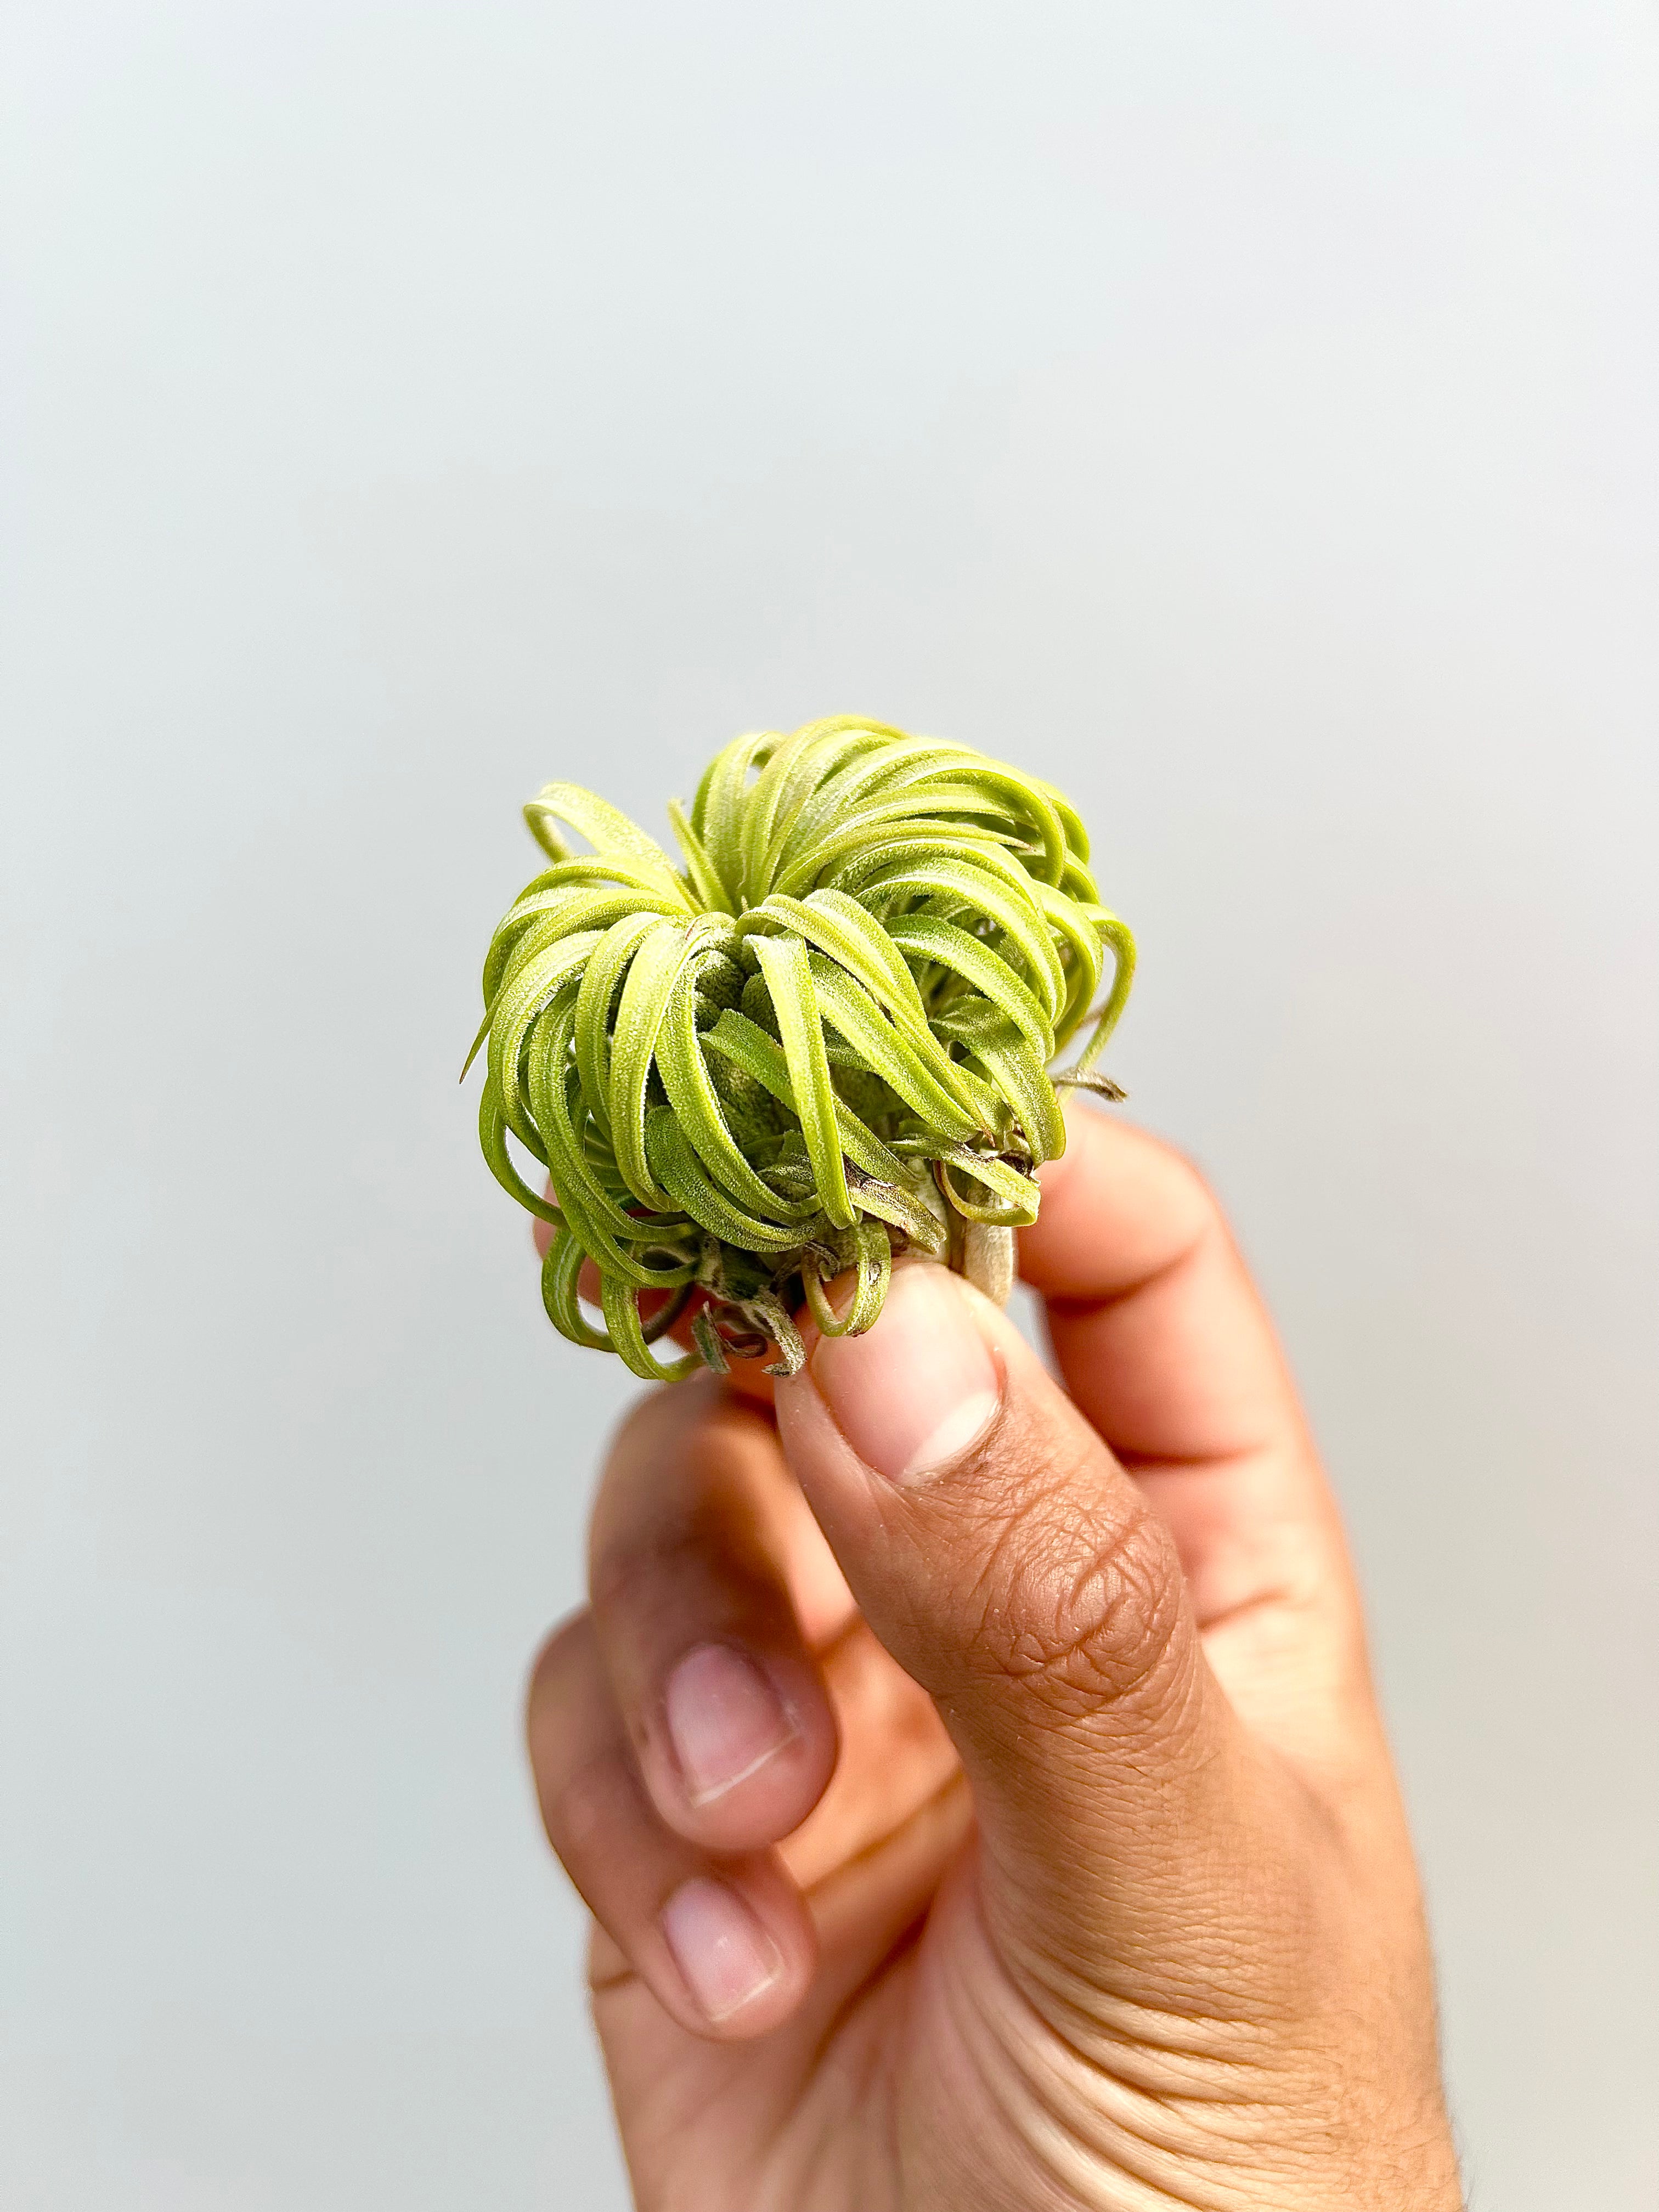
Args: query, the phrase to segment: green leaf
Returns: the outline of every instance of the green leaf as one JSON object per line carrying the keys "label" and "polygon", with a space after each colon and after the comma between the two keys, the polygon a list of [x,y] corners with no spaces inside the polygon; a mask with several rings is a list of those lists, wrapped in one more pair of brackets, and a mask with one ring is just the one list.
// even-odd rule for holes
{"label": "green leaf", "polygon": [[615,1000],[640,944],[659,923],[654,908],[625,917],[608,928],[582,974],[578,1000],[574,1043],[576,1063],[588,1109],[602,1128],[608,1131],[611,1068],[611,1022]]}
{"label": "green leaf", "polygon": [[611,1347],[632,1372],[647,1382],[677,1381],[696,1370],[702,1364],[699,1352],[690,1352],[664,1365],[653,1358],[639,1310],[636,1292],[632,1286],[607,1277],[602,1285],[602,1306]]}
{"label": "green leaf", "polygon": [[556,864],[572,857],[554,825],[563,820],[588,839],[599,855],[620,858],[633,863],[659,890],[678,900],[684,911],[692,911],[677,871],[662,848],[615,807],[582,787],[561,781],[546,784],[522,811],[532,836]]}
{"label": "green leaf", "polygon": [[[729,1009],[703,1037],[704,1047],[716,1050],[755,1079],[792,1112],[798,1112],[795,1089],[784,1054],[779,1044],[744,1015]],[[884,1182],[902,1176],[902,1168],[896,1156],[837,1097],[836,1103],[837,1132],[842,1154],[868,1175]]]}
{"label": "green leaf", "polygon": [[1066,1073],[1074,1078],[1091,1072],[1121,1016],[1133,981],[1137,956],[1135,940],[1128,927],[1115,915],[1096,908],[1097,925],[1104,943],[1112,950],[1115,960],[1114,981],[1106,1002],[1096,1019],[1092,1032],[1082,1053]]}
{"label": "green leaf", "polygon": [[896,918],[889,927],[895,945],[919,959],[951,969],[1000,1007],[1030,1038],[1045,1060],[1053,1050],[1053,1030],[1045,1010],[1022,979],[993,950],[954,923],[933,915],[916,914]]}
{"label": "green leaf", "polygon": [[854,1215],[847,1183],[835,1109],[836,1102],[805,945],[798,939],[757,937],[751,939],[769,991],[803,1134],[825,1212],[836,1226],[851,1226]]}
{"label": "green leaf", "polygon": [[708,1176],[670,1107],[653,1109],[647,1120],[646,1147],[652,1167],[682,1210],[714,1236],[749,1251],[781,1253],[799,1249],[802,1240],[799,1226],[785,1226],[744,1212],[721,1192]]}
{"label": "green leaf", "polygon": [[707,848],[678,801],[670,801],[668,810],[678,839],[685,854],[690,882],[702,907],[713,910],[736,911],[736,902],[710,850]]}
{"label": "green leaf", "polygon": [[696,1021],[696,969],[689,963],[678,976],[657,1040],[657,1066],[668,1097],[690,1148],[711,1176],[724,1187],[728,1199],[774,1222],[800,1222],[817,1209],[783,1200],[762,1180],[734,1137],[708,1073]]}
{"label": "green leaf", "polygon": [[[902,1035],[843,970],[818,953],[807,955],[808,966],[821,1013],[859,1053],[866,1063],[915,1115],[950,1135],[967,1138],[981,1126],[981,1116],[957,1103],[963,1077],[929,1032],[925,1050]],[[950,1089],[939,1078],[948,1073]]]}

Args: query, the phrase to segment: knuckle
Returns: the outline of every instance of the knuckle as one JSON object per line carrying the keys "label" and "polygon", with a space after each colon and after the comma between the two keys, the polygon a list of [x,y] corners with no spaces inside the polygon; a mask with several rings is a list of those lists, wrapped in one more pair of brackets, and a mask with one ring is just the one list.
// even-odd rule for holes
{"label": "knuckle", "polygon": [[1225,1213],[1219,1199],[1205,1172],[1194,1158],[1179,1148],[1159,1140],[1170,1180],[1167,1206],[1172,1221],[1181,1224],[1182,1249],[1195,1247],[1217,1232],[1226,1232]]}
{"label": "knuckle", "polygon": [[724,1587],[753,1581],[750,1565],[715,1506],[694,1498],[670,1510],[655,1523],[637,1523],[594,1547],[590,1563],[589,1594],[592,1608],[599,1615],[634,1618],[658,1613],[672,1593],[714,1580]]}
{"label": "knuckle", "polygon": [[636,1496],[626,1501],[626,1510],[597,1514],[590,1539],[589,1597],[596,1612],[628,1605],[650,1605],[665,1574],[671,1574],[687,1554],[701,1553],[708,1547],[714,1514],[697,1470],[680,1462],[672,1468],[672,1480],[662,1482],[648,1502]]}
{"label": "knuckle", "polygon": [[972,1646],[979,1664],[1066,1718],[1174,1693],[1181,1669],[1173,1664],[1185,1615],[1184,1589],[1172,1540],[1145,1502],[1126,1482],[1102,1485],[1097,1467],[1079,1467],[1079,1455],[1029,1468],[1011,1516],[1005,1468],[1000,1509],[974,1580]]}
{"label": "knuckle", "polygon": [[595,1753],[569,1771],[552,1778],[541,1794],[544,1819],[550,1839],[567,1866],[580,1866],[606,1842],[624,1835],[637,1820],[636,1794],[623,1763],[612,1749]]}
{"label": "knuckle", "polygon": [[1192,1205],[1208,1213],[1219,1212],[1218,1201],[1205,1171],[1191,1154],[1165,1139],[1158,1139],[1172,1171]]}
{"label": "knuckle", "polygon": [[678,1546],[660,1536],[649,1542],[614,1543],[595,1553],[589,1571],[589,1601],[597,1613],[606,1613],[621,1610],[643,1586],[647,1591]]}

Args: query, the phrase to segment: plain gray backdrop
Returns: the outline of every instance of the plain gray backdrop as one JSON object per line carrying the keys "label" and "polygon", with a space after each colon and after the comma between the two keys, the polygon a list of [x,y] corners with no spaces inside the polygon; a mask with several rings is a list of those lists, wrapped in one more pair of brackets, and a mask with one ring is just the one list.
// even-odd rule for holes
{"label": "plain gray backdrop", "polygon": [[525,1224],[483,1170],[459,1070],[489,930],[536,861],[516,809],[549,776],[590,781],[653,825],[732,734],[851,708],[977,744],[1060,781],[1092,824],[1105,893],[1141,933],[1142,978],[1112,1061],[1140,1118],[1192,1148],[1223,1192],[1277,1309],[1350,1516],[1438,1936],[1451,2095],[1480,2212],[1637,2212],[1654,2203],[1655,798],[1659,586],[1659,24],[1637,0],[1004,5],[506,4],[504,0],[22,0],[5,12],[5,538],[3,1474],[0,1526],[0,2197],[17,2212],[618,2212],[627,2196],[580,1994],[580,1917],[538,1836],[518,1743],[522,1675],[545,1626],[578,1598],[585,1497],[628,1378],[555,1340],[541,1315]]}

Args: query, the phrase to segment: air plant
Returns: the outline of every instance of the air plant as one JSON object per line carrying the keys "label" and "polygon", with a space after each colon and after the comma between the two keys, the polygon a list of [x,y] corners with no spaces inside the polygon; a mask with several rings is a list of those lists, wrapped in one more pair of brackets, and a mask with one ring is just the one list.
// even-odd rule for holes
{"label": "air plant", "polygon": [[[771,1373],[795,1372],[805,1356],[794,1316],[804,1302],[824,1334],[865,1331],[881,1313],[895,1254],[911,1249],[954,1266],[1000,1299],[1011,1283],[1013,1231],[1037,1217],[1036,1167],[1066,1144],[1056,1091],[1070,1084],[1122,1096],[1094,1066],[1127,999],[1135,961],[1131,932],[1099,902],[1082,822],[1053,786],[974,752],[848,715],[734,740],[709,763],[690,809],[668,807],[684,866],[606,801],[571,783],[549,783],[523,812],[550,864],[526,886],[495,931],[483,970],[485,1016],[466,1065],[489,1043],[479,1126],[484,1158],[508,1193],[553,1229],[542,1279],[551,1322],[572,1342],[614,1351],[635,1374],[664,1380],[775,1349]],[[689,1313],[692,1349],[664,1365],[649,1347]],[[527,1183],[508,1149],[508,1133],[548,1171],[549,1196]],[[578,1292],[585,1261],[598,1273],[601,1326]],[[1087,1042],[1063,1074],[1048,1072],[1056,1053],[1087,1026]],[[1109,954],[1110,988],[1091,1016]]]}

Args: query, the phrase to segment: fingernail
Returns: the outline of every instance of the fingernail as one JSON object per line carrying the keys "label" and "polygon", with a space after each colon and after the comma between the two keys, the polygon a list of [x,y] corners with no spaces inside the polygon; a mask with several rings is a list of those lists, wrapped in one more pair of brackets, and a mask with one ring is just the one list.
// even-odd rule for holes
{"label": "fingernail", "polygon": [[916,1483],[957,1457],[989,1423],[1001,1399],[999,1372],[968,1308],[966,1294],[949,1271],[936,1263],[914,1262],[895,1269],[884,1309],[874,1328],[860,1337],[821,1338],[811,1357],[811,1375],[849,1445],[867,1465],[898,1484]]}
{"label": "fingernail", "polygon": [[744,1901],[722,1882],[702,1877],[690,1880],[675,1891],[662,1911],[661,1922],[666,1943],[696,2002],[711,2021],[721,2021],[749,2003],[778,1979],[782,1963],[776,1948]]}
{"label": "fingernail", "polygon": [[771,1684],[757,1666],[729,1646],[711,1644],[694,1650],[677,1664],[669,1678],[665,1695],[668,1731],[679,1769],[694,1806],[716,1799],[757,1771],[795,1737],[796,1730]]}

